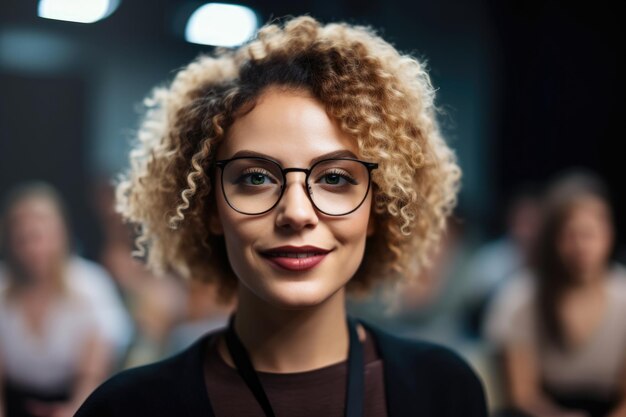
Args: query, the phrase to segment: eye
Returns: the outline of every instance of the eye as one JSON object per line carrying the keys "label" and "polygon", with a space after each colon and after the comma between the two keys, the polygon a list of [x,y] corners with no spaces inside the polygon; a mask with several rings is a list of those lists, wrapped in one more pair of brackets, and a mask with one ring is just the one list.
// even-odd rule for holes
{"label": "eye", "polygon": [[267,178],[267,176],[257,173],[253,173],[255,174],[250,174],[245,177],[249,179],[249,183],[253,185],[260,185],[264,184]]}
{"label": "eye", "polygon": [[317,181],[319,183],[326,185],[341,186],[349,184],[352,185],[356,185],[357,183],[355,179],[346,171],[338,169],[332,169],[324,172],[320,175]]}
{"label": "eye", "polygon": [[265,170],[261,169],[249,169],[243,172],[242,172],[237,181],[237,183],[249,186],[256,186],[272,184],[276,184],[278,182],[273,175],[269,172]]}

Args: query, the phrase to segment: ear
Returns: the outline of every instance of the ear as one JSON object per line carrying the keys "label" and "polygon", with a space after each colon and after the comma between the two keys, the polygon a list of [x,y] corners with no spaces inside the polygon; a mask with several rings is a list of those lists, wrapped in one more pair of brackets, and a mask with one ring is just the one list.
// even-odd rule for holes
{"label": "ear", "polygon": [[223,235],[223,227],[220,219],[216,209],[215,208],[210,211],[209,216],[209,231],[214,235]]}

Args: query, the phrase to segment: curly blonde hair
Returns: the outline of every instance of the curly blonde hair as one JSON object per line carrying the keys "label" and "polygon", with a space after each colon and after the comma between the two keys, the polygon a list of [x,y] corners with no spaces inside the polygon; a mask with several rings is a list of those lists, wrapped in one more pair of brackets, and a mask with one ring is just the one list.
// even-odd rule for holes
{"label": "curly blonde hair", "polygon": [[374,199],[375,232],[368,238],[363,262],[347,287],[350,292],[364,293],[377,281],[391,279],[399,282],[417,275],[419,269],[427,264],[445,228],[445,221],[455,204],[460,181],[460,171],[454,154],[441,137],[437,122],[433,88],[423,63],[410,56],[401,54],[369,28],[340,23],[322,25],[313,18],[306,16],[266,25],[259,30],[256,38],[234,50],[219,49],[211,56],[202,56],[179,71],[170,85],[155,89],[145,101],[146,113],[138,131],[135,150],[131,151],[129,172],[121,177],[117,188],[118,210],[126,220],[138,225],[137,254],[147,257],[147,264],[156,271],[172,270],[185,277],[210,281],[218,285],[222,302],[230,300],[237,289],[237,279],[227,259],[224,238],[210,233],[209,214],[214,210],[213,165],[217,148],[238,116],[251,110],[261,93],[271,85],[308,91],[325,106],[328,114],[357,142],[361,157],[379,163],[372,176]]}

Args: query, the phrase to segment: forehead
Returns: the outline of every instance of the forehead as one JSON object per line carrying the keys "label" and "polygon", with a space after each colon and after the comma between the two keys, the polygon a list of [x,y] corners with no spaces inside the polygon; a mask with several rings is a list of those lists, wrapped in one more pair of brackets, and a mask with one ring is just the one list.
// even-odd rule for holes
{"label": "forehead", "polygon": [[568,213],[567,219],[567,223],[604,221],[608,220],[608,208],[606,203],[600,199],[592,196],[587,196],[581,198],[573,204]]}
{"label": "forehead", "polygon": [[21,217],[34,216],[40,217],[47,216],[55,217],[59,215],[58,211],[54,203],[44,197],[38,196],[30,196],[22,198],[18,201],[10,208],[9,215],[14,221]]}
{"label": "forehead", "polygon": [[271,88],[262,94],[251,111],[235,121],[217,152],[217,159],[226,159],[245,151],[249,151],[266,155],[286,166],[309,166],[314,159],[327,154],[343,150],[351,152],[355,157],[359,156],[358,147],[355,139],[341,131],[336,121],[327,114],[323,104],[304,91],[287,91]]}

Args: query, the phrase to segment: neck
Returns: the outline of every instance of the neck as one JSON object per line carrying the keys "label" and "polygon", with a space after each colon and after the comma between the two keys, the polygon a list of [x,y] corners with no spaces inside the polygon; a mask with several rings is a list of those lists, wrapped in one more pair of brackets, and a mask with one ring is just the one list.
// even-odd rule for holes
{"label": "neck", "polygon": [[[238,293],[238,305],[235,321],[235,330],[249,354],[256,371],[280,373],[302,372],[320,368],[346,360],[349,342],[345,306],[345,294],[343,289],[339,291],[322,303],[310,308],[294,310],[277,308],[260,299],[241,284]],[[225,360],[232,366],[232,360],[223,346],[220,351]]]}
{"label": "neck", "polygon": [[571,289],[575,291],[583,291],[596,290],[603,287],[604,282],[607,271],[606,268],[592,268],[582,271],[574,276],[574,284]]}
{"label": "neck", "polygon": [[33,273],[22,275],[19,280],[16,280],[16,284],[14,286],[14,290],[19,293],[25,293],[41,295],[50,294],[59,291],[59,284],[54,274],[38,274]]}

